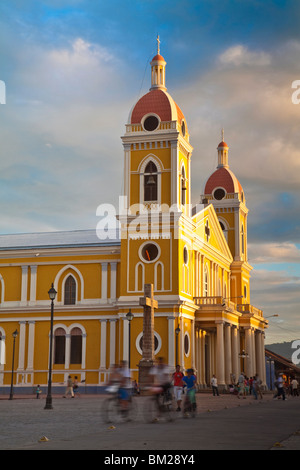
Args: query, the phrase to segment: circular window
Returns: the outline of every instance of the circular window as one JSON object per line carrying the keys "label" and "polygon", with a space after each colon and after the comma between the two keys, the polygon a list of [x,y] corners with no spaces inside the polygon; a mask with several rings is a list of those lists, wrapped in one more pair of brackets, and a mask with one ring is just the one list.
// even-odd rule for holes
{"label": "circular window", "polygon": [[184,264],[187,265],[188,263],[188,251],[187,247],[184,247],[183,256],[184,260]]}
{"label": "circular window", "polygon": [[141,257],[142,257],[144,261],[151,262],[157,259],[159,255],[159,250],[157,245],[152,243],[148,243],[144,245],[141,250]]}
{"label": "circular window", "polygon": [[[160,351],[162,343],[161,337],[157,334],[159,333],[154,332],[154,351],[155,355]],[[136,347],[139,353],[142,355],[143,339],[143,332],[142,332],[137,336],[136,341]]]}
{"label": "circular window", "polygon": [[213,195],[216,200],[220,200],[224,199],[224,198],[226,194],[224,189],[223,188],[219,188],[215,190]]}
{"label": "circular window", "polygon": [[150,115],[144,120],[143,125],[144,129],[148,131],[152,131],[156,130],[159,125],[159,120],[156,116],[152,115]]}
{"label": "circular window", "polygon": [[188,333],[185,333],[184,340],[184,352],[187,357],[189,355],[190,347],[190,341]]}
{"label": "circular window", "polygon": [[181,128],[181,132],[183,136],[185,136],[186,130],[185,123],[186,122],[182,121]]}

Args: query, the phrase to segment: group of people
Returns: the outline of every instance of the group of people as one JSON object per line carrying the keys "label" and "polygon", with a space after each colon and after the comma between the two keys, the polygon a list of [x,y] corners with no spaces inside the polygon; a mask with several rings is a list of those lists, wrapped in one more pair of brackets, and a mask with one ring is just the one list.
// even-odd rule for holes
{"label": "group of people", "polygon": [[[154,394],[158,396],[164,394],[172,401],[171,390],[173,388],[174,398],[177,404],[177,411],[181,411],[183,398],[183,394],[186,393],[185,406],[189,405],[192,409],[196,410],[196,384],[197,380],[193,369],[188,369],[185,375],[181,370],[181,366],[177,364],[175,372],[170,372],[169,366],[165,364],[163,358],[159,357],[149,372],[149,385]],[[127,366],[126,362],[122,361],[120,366],[114,365],[111,371],[108,384],[107,391],[113,391],[111,387],[117,385],[119,397],[122,407],[125,407],[131,395],[140,393],[139,386],[136,381],[131,381],[130,371]]]}
{"label": "group of people", "polygon": [[275,381],[275,386],[276,388],[275,393],[273,398],[278,399],[283,398],[281,399],[286,400],[286,394],[293,396],[299,396],[298,387],[299,385],[297,380],[294,376],[289,382],[284,381],[283,373],[280,373]]}
{"label": "group of people", "polygon": [[71,376],[72,375],[69,375],[67,380],[67,384],[66,388],[65,393],[63,396],[63,398],[67,398],[68,395],[71,395],[72,398],[75,398],[76,394],[78,396],[80,396],[79,390],[79,386],[78,377],[76,376],[74,377],[74,381]]}
{"label": "group of people", "polygon": [[[232,382],[229,386],[229,392],[235,394],[239,399],[241,396],[245,399],[247,395],[254,395],[255,400],[256,398],[257,400],[259,395],[261,399],[263,398],[262,394],[261,387],[262,382],[257,374],[253,377],[248,378],[242,371],[239,377],[237,381],[236,381],[234,376],[232,376]],[[211,379],[211,384],[213,396],[219,396],[218,386],[217,379],[214,374]]]}

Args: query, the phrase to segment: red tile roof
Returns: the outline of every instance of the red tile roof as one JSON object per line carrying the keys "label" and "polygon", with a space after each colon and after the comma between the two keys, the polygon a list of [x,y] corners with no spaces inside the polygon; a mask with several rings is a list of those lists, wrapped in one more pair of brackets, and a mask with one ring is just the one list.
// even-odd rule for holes
{"label": "red tile roof", "polygon": [[212,194],[215,188],[220,187],[225,189],[227,193],[243,192],[242,187],[237,179],[233,173],[227,168],[221,167],[216,170],[209,178],[206,183],[204,194]]}
{"label": "red tile roof", "polygon": [[[134,124],[140,123],[142,119],[146,114],[153,113],[157,114],[160,117],[161,121],[169,121],[177,119],[180,123],[184,117],[183,113],[179,107],[172,99],[168,94],[161,90],[152,90],[142,97],[141,97],[132,110],[130,122]],[[172,114],[172,105],[174,110],[174,104],[175,104],[177,115]]]}

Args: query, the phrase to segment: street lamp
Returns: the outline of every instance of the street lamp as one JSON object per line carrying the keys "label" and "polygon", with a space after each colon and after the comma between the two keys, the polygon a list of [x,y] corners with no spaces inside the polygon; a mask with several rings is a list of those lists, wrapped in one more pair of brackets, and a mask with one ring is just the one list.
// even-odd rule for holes
{"label": "street lamp", "polygon": [[18,334],[18,331],[16,330],[12,333],[13,339],[13,349],[12,366],[11,383],[10,393],[9,400],[12,400],[13,398],[13,383],[14,365],[15,347],[15,341]]}
{"label": "street lamp", "polygon": [[131,311],[131,309],[129,309],[129,311],[126,315],[126,319],[128,320],[129,324],[129,338],[128,355],[128,363],[129,369],[130,371],[131,360],[130,362],[131,342],[131,321],[133,320],[134,316]]}
{"label": "street lamp", "polygon": [[243,360],[243,372],[245,372],[244,369],[245,364],[244,363],[245,358],[248,358],[249,356],[250,355],[246,352],[244,351],[246,350],[241,350],[243,351],[239,354],[239,358],[242,358]]}
{"label": "street lamp", "polygon": [[265,319],[273,317],[277,317],[280,315],[278,314],[275,314],[265,317]]}
{"label": "street lamp", "polygon": [[51,392],[52,382],[52,359],[53,337],[53,324],[54,306],[54,302],[57,292],[54,287],[52,282],[52,286],[48,292],[49,297],[51,301],[51,314],[50,335],[50,343],[49,364],[48,386],[48,388],[46,400],[46,404],[44,409],[53,409],[52,404],[52,396]]}
{"label": "street lamp", "polygon": [[179,364],[178,363],[178,338],[181,330],[180,329],[178,325],[177,328],[175,330],[176,338],[176,342],[175,346],[176,350],[175,354],[176,358],[176,363],[175,365]]}

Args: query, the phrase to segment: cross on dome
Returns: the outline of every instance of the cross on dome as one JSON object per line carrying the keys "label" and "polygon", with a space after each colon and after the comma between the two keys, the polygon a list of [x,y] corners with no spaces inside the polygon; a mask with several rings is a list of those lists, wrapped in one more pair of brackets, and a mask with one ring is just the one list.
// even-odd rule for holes
{"label": "cross on dome", "polygon": [[156,38],[157,42],[157,53],[159,56],[160,52],[160,42],[159,35],[157,35],[157,40]]}

